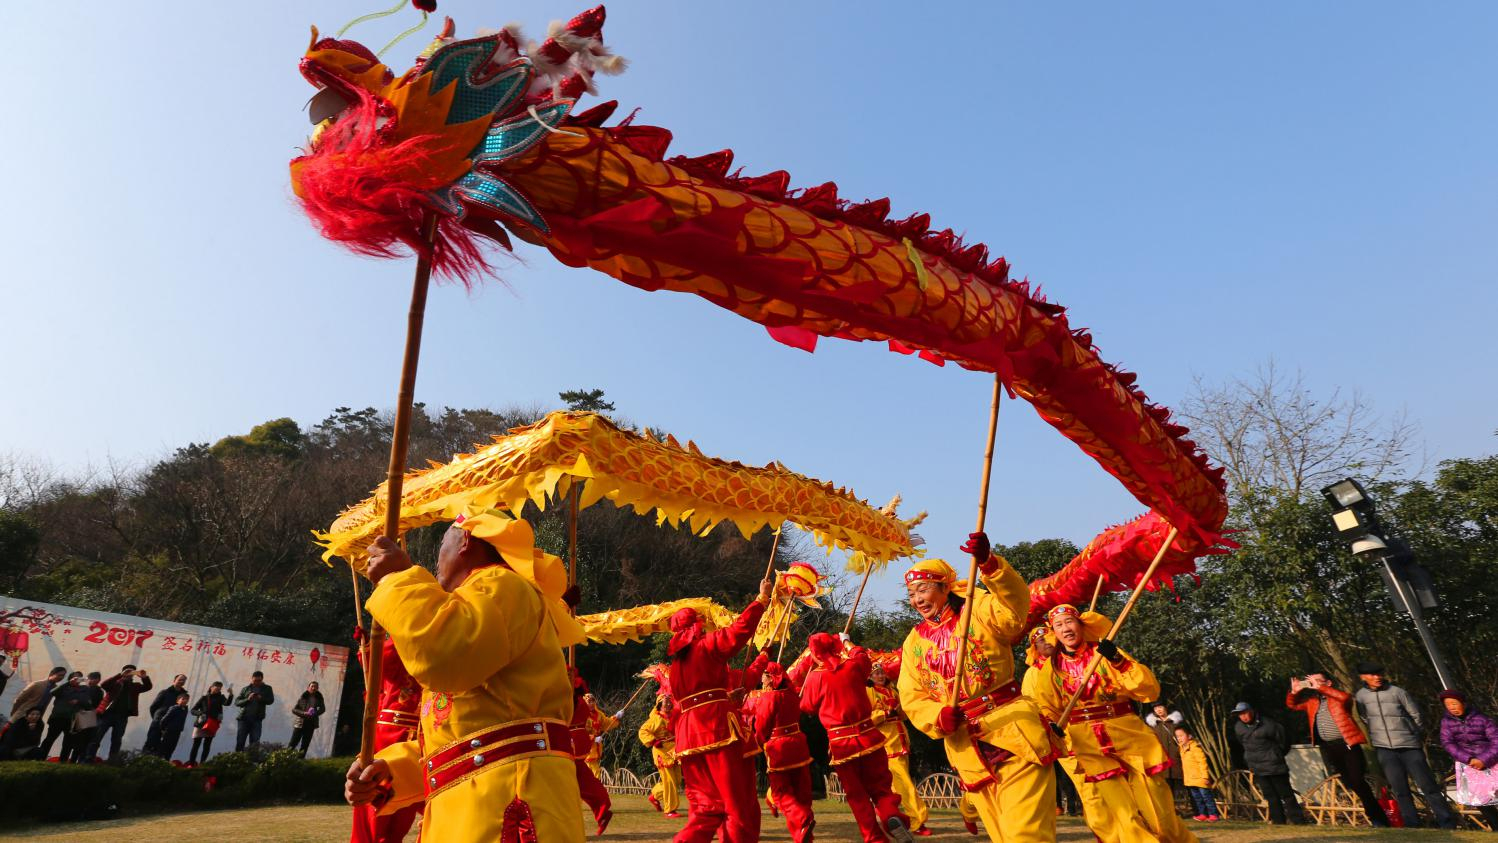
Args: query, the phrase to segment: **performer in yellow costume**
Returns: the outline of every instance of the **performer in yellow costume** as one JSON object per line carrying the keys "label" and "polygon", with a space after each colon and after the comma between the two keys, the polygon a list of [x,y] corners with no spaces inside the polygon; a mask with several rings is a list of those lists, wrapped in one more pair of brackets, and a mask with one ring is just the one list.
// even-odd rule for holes
{"label": "performer in yellow costume", "polygon": [[892,790],[901,797],[902,809],[909,817],[912,833],[916,836],[931,836],[932,832],[925,826],[930,812],[917,790],[909,771],[908,760],[910,749],[909,737],[902,721],[904,716],[900,706],[898,689],[890,681],[883,662],[875,662],[871,675],[871,684],[868,689],[869,698],[874,708],[872,720],[885,737],[885,748],[892,779]]}
{"label": "performer in yellow costume", "polygon": [[603,747],[602,736],[619,725],[621,712],[617,712],[611,716],[599,710],[595,697],[591,693],[584,695],[591,709],[587,722],[587,730],[591,740],[591,745],[585,760],[586,764],[596,777],[601,777],[601,756]]}
{"label": "performer in yellow costume", "polygon": [[669,818],[679,817],[680,770],[674,754],[675,742],[670,720],[673,704],[671,696],[663,694],[657,698],[656,704],[651,714],[638,730],[639,741],[651,749],[653,762],[657,769],[659,780],[648,795],[648,799],[655,808]]}
{"label": "performer in yellow costume", "polygon": [[1047,613],[1047,621],[1059,648],[1043,665],[1034,691],[1042,708],[1051,718],[1057,718],[1080,682],[1095,652],[1104,659],[1086,685],[1065,726],[1071,753],[1086,783],[1093,784],[1103,816],[1094,828],[1107,828],[1110,840],[1132,843],[1159,841],[1166,843],[1195,843],[1197,837],[1185,828],[1175,810],[1173,795],[1163,774],[1172,764],[1154,733],[1135,712],[1130,701],[1146,702],[1160,698],[1160,686],[1153,673],[1106,638],[1109,620],[1096,612],[1082,612],[1065,603]]}
{"label": "performer in yellow costume", "polygon": [[[1114,827],[1103,804],[1100,788],[1123,788],[1122,783],[1104,784],[1087,781],[1077,758],[1071,753],[1069,747],[1057,760],[1056,765],[1076,789],[1082,805],[1084,820],[1100,843],[1116,843],[1120,840],[1118,829]],[[1056,650],[1054,641],[1049,638],[1049,627],[1043,624],[1034,628],[1028,636],[1029,645],[1026,652],[1027,668],[1022,678],[1021,687],[1023,695],[1039,704],[1039,684],[1042,677],[1044,664]],[[1058,791],[1064,784],[1058,779]],[[1058,801],[1058,814],[1062,808]]]}
{"label": "performer in yellow costume", "polygon": [[[974,532],[963,549],[977,559],[986,591],[969,588],[942,559],[926,559],[913,566],[904,576],[911,605],[923,617],[904,641],[899,684],[901,705],[913,726],[933,738],[944,739],[947,754],[992,840],[1004,843],[1050,843],[1055,840],[1055,780],[1050,767],[1056,753],[1036,705],[1022,696],[1014,675],[1012,643],[1022,635],[1031,597],[1024,579],[1001,557],[990,554],[986,535]],[[974,600],[967,655],[959,669],[957,658],[961,606],[966,599]],[[958,705],[948,706],[948,690],[955,681],[959,688]]]}
{"label": "performer in yellow costume", "polygon": [[560,598],[567,584],[560,560],[535,550],[531,526],[491,511],[465,519],[448,530],[439,549],[436,576],[414,565],[397,543],[382,537],[371,546],[368,573],[377,586],[365,606],[387,631],[411,674],[424,688],[419,739],[387,746],[367,767],[356,760],[349,770],[345,795],[352,804],[378,804],[382,814],[426,798],[421,836],[424,843],[468,843],[472,841],[579,843],[584,839],[579,795],[567,726],[572,713],[572,695],[561,648],[582,638]]}

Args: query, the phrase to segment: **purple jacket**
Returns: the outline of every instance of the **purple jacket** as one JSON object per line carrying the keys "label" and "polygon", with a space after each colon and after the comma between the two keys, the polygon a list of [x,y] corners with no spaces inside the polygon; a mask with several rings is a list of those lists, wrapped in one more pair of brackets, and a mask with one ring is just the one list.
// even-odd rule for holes
{"label": "purple jacket", "polygon": [[1498,726],[1491,718],[1472,707],[1468,707],[1464,716],[1458,719],[1447,712],[1442,717],[1440,735],[1443,748],[1459,763],[1467,763],[1473,758],[1479,759],[1487,769],[1498,766]]}

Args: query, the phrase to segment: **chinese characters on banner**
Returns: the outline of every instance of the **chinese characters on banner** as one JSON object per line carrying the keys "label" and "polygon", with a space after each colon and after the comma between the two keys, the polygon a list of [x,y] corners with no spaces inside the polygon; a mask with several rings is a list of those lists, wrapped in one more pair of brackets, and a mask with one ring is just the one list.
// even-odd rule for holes
{"label": "chinese characters on banner", "polygon": [[[176,674],[188,675],[186,688],[194,704],[215,680],[238,692],[258,669],[276,697],[266,713],[261,740],[267,743],[287,744],[293,728],[292,708],[312,680],[318,682],[327,708],[314,734],[308,757],[329,755],[349,652],[343,647],[167,622],[0,596],[0,656],[17,667],[0,698],[0,711],[8,713],[15,696],[31,681],[44,678],[54,665],[84,672],[98,671],[107,680],[126,664],[133,664],[147,672],[154,686],[139,699],[140,716],[131,719],[122,748],[136,751],[144,744],[149,723],[147,708],[158,691],[167,688]],[[233,749],[238,708],[230,708],[214,745],[215,754]],[[190,747],[190,731],[178,745],[175,760],[185,760]]]}

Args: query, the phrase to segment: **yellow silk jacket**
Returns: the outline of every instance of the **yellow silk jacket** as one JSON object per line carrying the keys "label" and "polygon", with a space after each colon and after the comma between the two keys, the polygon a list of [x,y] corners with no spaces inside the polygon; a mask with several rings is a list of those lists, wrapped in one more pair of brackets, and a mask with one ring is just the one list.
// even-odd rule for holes
{"label": "yellow silk jacket", "polygon": [[[1050,764],[1056,754],[1035,703],[1019,695],[974,719],[951,735],[943,736],[936,726],[940,711],[947,704],[948,691],[957,673],[958,613],[952,612],[940,623],[919,622],[904,641],[899,683],[901,704],[913,727],[934,738],[944,738],[948,759],[968,790],[975,790],[995,780],[995,772],[973,744],[974,738],[1012,754],[1015,760],[1025,763]],[[1007,685],[1014,680],[1012,644],[1022,634],[1029,607],[1029,590],[1023,578],[999,556],[997,572],[980,580],[987,590],[975,589],[969,592],[973,605],[968,651],[962,668],[964,699],[976,698]]]}
{"label": "yellow silk jacket", "polygon": [[[1171,762],[1153,732],[1132,709],[1124,710],[1127,703],[1152,701],[1159,698],[1160,686],[1152,671],[1120,649],[1121,663],[1115,666],[1104,659],[1079,700],[1066,730],[1071,753],[1090,782],[1125,773],[1129,769],[1149,776],[1164,771]],[[1090,643],[1072,657],[1060,652],[1043,662],[1034,685],[1035,698],[1044,713],[1052,719],[1057,718],[1076,688],[1094,649]],[[1110,716],[1106,709],[1111,706],[1121,713]],[[1079,714],[1095,718],[1079,722]]]}
{"label": "yellow silk jacket", "polygon": [[898,689],[890,686],[881,687],[869,686],[867,690],[870,701],[874,709],[872,719],[885,737],[884,747],[889,758],[908,756],[910,748],[908,735],[902,721],[904,716],[899,703]]}
{"label": "yellow silk jacket", "polygon": [[[384,814],[427,798],[422,834],[424,843],[504,839],[506,824],[531,822],[541,840],[579,843],[584,839],[572,747],[539,740],[536,748],[471,771],[428,796],[425,758],[503,724],[537,720],[558,725],[564,732],[572,713],[572,694],[556,632],[535,587],[506,567],[496,566],[477,570],[452,593],[444,591],[429,572],[419,566],[385,576],[366,603],[371,615],[386,629],[409,672],[425,689],[420,710],[421,728],[418,740],[394,744],[377,754],[391,765],[393,796],[380,810]],[[483,764],[479,755],[462,761]]]}
{"label": "yellow silk jacket", "polygon": [[674,752],[674,733],[666,717],[658,710],[654,710],[637,732],[640,743],[652,748],[652,760],[658,768],[675,766],[677,762]]}

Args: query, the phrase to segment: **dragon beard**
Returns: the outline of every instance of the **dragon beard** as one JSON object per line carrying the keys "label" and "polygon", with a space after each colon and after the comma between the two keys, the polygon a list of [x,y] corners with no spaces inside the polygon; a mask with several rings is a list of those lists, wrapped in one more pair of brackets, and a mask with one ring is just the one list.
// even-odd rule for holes
{"label": "dragon beard", "polygon": [[[451,141],[437,135],[420,135],[392,144],[382,137],[391,109],[369,92],[356,88],[347,93],[358,98],[315,139],[309,152],[295,161],[297,200],[323,236],[366,256],[385,258],[397,257],[408,251],[430,261],[437,275],[465,280],[490,272],[472,227],[436,208],[431,195],[449,184],[430,163],[451,155]],[[429,244],[423,234],[423,220],[429,212],[438,216],[434,239]],[[479,232],[495,238],[493,233],[479,228]]]}

